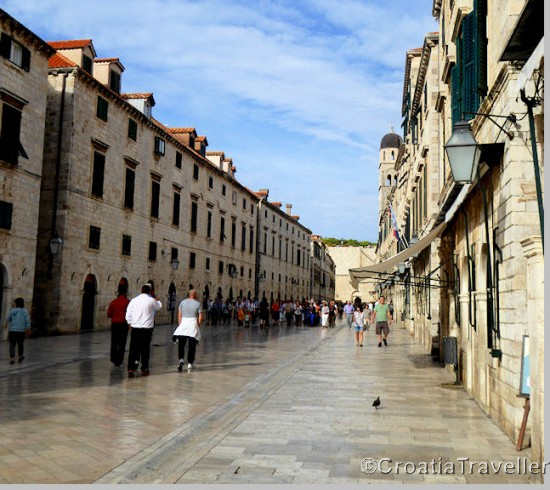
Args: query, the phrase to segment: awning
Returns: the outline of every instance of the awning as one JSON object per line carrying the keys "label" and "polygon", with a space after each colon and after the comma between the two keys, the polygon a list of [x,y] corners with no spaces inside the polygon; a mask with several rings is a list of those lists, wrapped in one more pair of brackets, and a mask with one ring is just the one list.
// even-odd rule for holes
{"label": "awning", "polygon": [[442,233],[447,223],[443,222],[435,227],[431,232],[420,240],[403,251],[395,255],[386,261],[360,268],[349,269],[352,284],[356,290],[360,280],[370,278],[376,278],[377,273],[383,273],[392,272],[399,264],[404,262],[411,257],[417,255],[425,249],[436,238]]}

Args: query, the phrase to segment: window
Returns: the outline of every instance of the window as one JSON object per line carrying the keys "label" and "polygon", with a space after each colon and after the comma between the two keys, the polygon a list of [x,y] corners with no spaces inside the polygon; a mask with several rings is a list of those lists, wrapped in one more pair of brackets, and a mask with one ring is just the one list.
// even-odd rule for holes
{"label": "window", "polygon": [[275,215],[273,215],[272,218],[272,222],[275,223],[276,219]]}
{"label": "window", "polygon": [[235,205],[237,204],[237,193],[238,192],[234,191],[232,193],[232,204]]}
{"label": "window", "polygon": [[126,167],[125,172],[125,185],[124,204],[124,208],[129,209],[133,209],[134,205],[135,176],[135,172],[132,168]]}
{"label": "window", "polygon": [[282,250],[282,238],[280,235],[279,239],[279,243],[278,254],[279,259],[281,258]]}
{"label": "window", "polygon": [[212,189],[213,187],[213,178],[214,177],[210,176],[209,175],[208,184],[209,189]]}
{"label": "window", "polygon": [[242,266],[240,266],[240,276],[243,277],[244,277],[244,267]]}
{"label": "window", "polygon": [[265,217],[267,220],[268,217],[268,213],[266,209],[265,211]]}
{"label": "window", "polygon": [[194,233],[196,233],[197,229],[198,213],[198,203],[194,201],[192,201],[191,206],[191,218],[190,231]]}
{"label": "window", "polygon": [[194,269],[196,264],[196,253],[194,252],[190,252],[189,261],[189,267],[190,269]]}
{"label": "window", "polygon": [[199,178],[199,168],[198,164],[194,164],[193,171],[193,178],[194,180],[198,180]]}
{"label": "window", "polygon": [[114,92],[119,93],[120,93],[120,84],[121,78],[120,74],[112,70],[110,72],[110,79],[109,86]]}
{"label": "window", "polygon": [[165,141],[161,138],[157,136],[156,136],[154,140],[154,153],[157,155],[164,156],[165,154]]}
{"label": "window", "polygon": [[252,270],[253,269],[249,268],[248,278],[251,279],[252,277]]}
{"label": "window", "polygon": [[224,242],[225,238],[225,220],[224,216],[221,216],[220,219],[220,242]]}
{"label": "window", "polygon": [[180,216],[180,192],[179,190],[175,190],[173,194],[173,209],[172,224],[175,226],[179,226]]}
{"label": "window", "polygon": [[263,248],[263,252],[266,256],[267,254],[267,233],[264,233],[264,238],[263,243],[264,247]]}
{"label": "window", "polygon": [[226,186],[224,183],[222,186],[222,195],[225,196],[226,194]]}
{"label": "window", "polygon": [[424,190],[423,188],[424,205],[423,203],[424,218],[427,218],[427,166],[425,163],[424,167],[423,171],[424,171],[423,176]]}
{"label": "window", "polygon": [[178,249],[174,247],[171,247],[171,262],[177,261],[178,259]]}
{"label": "window", "polygon": [[242,225],[241,232],[241,250],[244,251],[246,250],[246,224],[243,223]]}
{"label": "window", "polygon": [[131,236],[127,235],[123,235],[122,238],[122,255],[129,256],[131,255]]}
{"label": "window", "polygon": [[243,202],[242,207],[243,205],[243,210],[247,210],[246,209],[247,202],[246,199],[243,198]]}
{"label": "window", "polygon": [[89,231],[89,242],[88,247],[91,249],[99,250],[100,248],[100,235],[101,231],[100,227],[90,226]]}
{"label": "window", "polygon": [[175,164],[176,168],[181,169],[182,167],[182,153],[177,151],[176,152],[176,159]]}
{"label": "window", "polygon": [[254,215],[254,205],[252,204],[250,208],[251,210],[251,215]]}
{"label": "window", "polygon": [[234,249],[235,246],[236,240],[236,223],[233,219],[232,221],[231,228],[231,245]]}
{"label": "window", "polygon": [[94,152],[93,166],[92,173],[92,195],[99,198],[103,197],[104,178],[105,156],[104,154],[98,152]]}
{"label": "window", "polygon": [[0,39],[0,54],[4,57],[27,72],[30,70],[30,51],[25,47],[3,32]]}
{"label": "window", "polygon": [[93,66],[91,57],[88,56],[83,54],[82,57],[82,66],[83,70],[90,74],[92,74]]}
{"label": "window", "polygon": [[282,219],[280,219],[280,227],[282,227]]}
{"label": "window", "polygon": [[286,242],[285,247],[285,261],[288,262],[288,242]]}
{"label": "window", "polygon": [[206,257],[205,262],[205,270],[208,271],[210,270],[210,258],[208,257]]}
{"label": "window", "polygon": [[128,124],[128,138],[129,138],[135,141],[137,140],[137,125],[136,121],[130,118],[129,117]]}
{"label": "window", "polygon": [[104,121],[108,121],[108,104],[107,100],[100,96],[98,96],[97,101],[97,109],[96,114],[98,118]]}
{"label": "window", "polygon": [[254,230],[251,226],[250,228],[249,233],[249,249],[250,253],[253,253],[254,247]]}
{"label": "window", "polygon": [[210,238],[211,238],[212,225],[212,212],[210,211],[208,211],[207,216],[207,237]]}
{"label": "window", "polygon": [[21,118],[22,112],[7,104],[3,104],[2,113],[2,126],[0,134],[0,160],[13,165],[17,165],[19,156],[26,158],[28,158],[20,141]]}
{"label": "window", "polygon": [[272,256],[275,256],[275,237],[273,234],[272,239]]}
{"label": "window", "polygon": [[13,204],[8,202],[0,201],[0,229],[9,230],[11,229],[12,220]]}
{"label": "window", "polygon": [[219,261],[218,268],[218,272],[219,274],[223,274],[224,268],[224,263],[223,261]]}
{"label": "window", "polygon": [[158,243],[150,241],[152,242],[149,242],[149,247],[148,260],[151,261],[156,261],[157,255],[157,244]]}
{"label": "window", "polygon": [[151,201],[150,216],[154,218],[159,218],[159,211],[160,189],[160,182],[154,178],[151,183]]}
{"label": "window", "polygon": [[301,264],[301,251],[298,247],[297,254],[297,265],[300,266]]}

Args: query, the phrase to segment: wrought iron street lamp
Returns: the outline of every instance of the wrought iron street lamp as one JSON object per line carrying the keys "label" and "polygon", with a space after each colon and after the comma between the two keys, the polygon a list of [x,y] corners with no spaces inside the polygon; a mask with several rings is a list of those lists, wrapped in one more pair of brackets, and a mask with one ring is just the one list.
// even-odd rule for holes
{"label": "wrought iron street lamp", "polygon": [[445,147],[449,161],[454,182],[464,184],[472,183],[476,175],[481,155],[481,148],[475,140],[468,121],[459,121],[454,125],[452,134]]}

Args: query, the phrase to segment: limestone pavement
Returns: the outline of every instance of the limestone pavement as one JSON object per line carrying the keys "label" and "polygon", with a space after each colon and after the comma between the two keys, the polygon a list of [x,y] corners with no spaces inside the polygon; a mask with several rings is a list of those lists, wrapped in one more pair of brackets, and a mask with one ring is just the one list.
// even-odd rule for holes
{"label": "limestone pavement", "polygon": [[[464,391],[441,386],[454,380],[452,374],[434,365],[404,329],[393,329],[388,348],[378,348],[371,329],[363,348],[353,346],[352,332],[342,324],[335,329],[271,327],[268,333],[234,327],[212,327],[199,346],[197,370],[189,374],[175,372],[176,349],[170,342],[171,328],[160,327],[155,331],[151,377],[131,379],[109,365],[107,347],[108,336],[104,332],[56,339],[61,353],[42,344],[51,339],[32,339],[28,346],[29,365],[6,368],[6,355],[1,350],[0,395],[4,408],[0,421],[0,482],[61,482],[296,483],[318,482],[325,483],[395,481],[526,482],[530,478],[507,475],[449,475],[367,474],[361,471],[361,459],[389,457],[394,461],[427,461],[441,457],[443,461],[466,457],[473,461],[515,461],[519,455],[509,439]],[[383,408],[375,410],[370,405],[379,394]]]}

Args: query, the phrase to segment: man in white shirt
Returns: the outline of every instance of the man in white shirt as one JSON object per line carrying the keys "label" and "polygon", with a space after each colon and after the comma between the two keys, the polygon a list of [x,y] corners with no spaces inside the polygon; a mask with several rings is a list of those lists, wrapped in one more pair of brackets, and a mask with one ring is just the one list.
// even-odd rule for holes
{"label": "man in white shirt", "polygon": [[142,287],[141,294],[131,300],[127,307],[126,316],[126,320],[131,329],[131,336],[128,363],[128,377],[136,377],[134,376],[141,359],[141,372],[143,376],[149,376],[149,369],[150,347],[153,332],[155,315],[162,307],[162,303],[152,294],[152,288],[150,284],[146,284]]}

